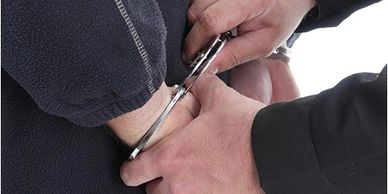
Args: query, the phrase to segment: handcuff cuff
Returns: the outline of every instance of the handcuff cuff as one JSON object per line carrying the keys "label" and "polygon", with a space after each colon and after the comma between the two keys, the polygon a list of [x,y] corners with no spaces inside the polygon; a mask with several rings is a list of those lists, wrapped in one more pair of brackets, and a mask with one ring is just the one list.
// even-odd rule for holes
{"label": "handcuff cuff", "polygon": [[269,56],[269,58],[275,59],[279,59],[285,61],[289,62],[288,61],[290,60],[292,53],[291,49],[288,47],[286,43],[284,43],[273,52],[272,55]]}
{"label": "handcuff cuff", "polygon": [[[206,70],[210,65],[218,53],[224,46],[227,41],[233,37],[232,33],[233,32],[230,31],[220,34],[210,43],[208,47],[201,52],[199,54],[190,65],[191,68],[193,68],[191,72],[179,85],[175,85],[172,94],[172,98],[163,111],[146,133],[140,140],[135,147],[129,157],[129,161],[135,159],[136,157],[155,133],[160,129],[167,119],[168,115],[177,103],[179,101],[186,95],[199,78],[203,75]],[[192,79],[191,83],[185,86],[191,78]]]}

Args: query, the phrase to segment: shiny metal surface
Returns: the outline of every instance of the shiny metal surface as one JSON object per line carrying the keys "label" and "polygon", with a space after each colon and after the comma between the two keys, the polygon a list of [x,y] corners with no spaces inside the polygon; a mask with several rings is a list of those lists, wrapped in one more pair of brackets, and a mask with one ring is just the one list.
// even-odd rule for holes
{"label": "shiny metal surface", "polygon": [[226,41],[233,37],[231,32],[227,32],[219,35],[212,41],[206,49],[199,53],[199,54],[189,66],[193,68],[190,74],[186,77],[182,83],[174,87],[172,94],[172,99],[155,122],[153,124],[147,132],[142,138],[136,146],[130,155],[129,160],[134,160],[140,152],[151,138],[162,126],[166,120],[169,114],[178,101],[182,99],[189,91],[195,83],[204,73],[214,59],[218,53],[223,47],[225,45]]}

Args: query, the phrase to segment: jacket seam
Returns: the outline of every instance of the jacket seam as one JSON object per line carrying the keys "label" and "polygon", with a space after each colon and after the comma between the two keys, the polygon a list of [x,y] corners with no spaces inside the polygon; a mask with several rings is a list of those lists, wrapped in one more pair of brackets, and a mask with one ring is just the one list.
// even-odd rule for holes
{"label": "jacket seam", "polygon": [[152,70],[151,66],[149,62],[148,52],[147,52],[141,39],[128,13],[128,12],[123,3],[122,0],[115,0],[116,5],[128,28],[134,42],[143,61],[143,64],[145,68],[146,72],[148,76],[147,86],[149,91],[152,94],[156,92],[155,88],[153,84],[153,80],[151,70]]}

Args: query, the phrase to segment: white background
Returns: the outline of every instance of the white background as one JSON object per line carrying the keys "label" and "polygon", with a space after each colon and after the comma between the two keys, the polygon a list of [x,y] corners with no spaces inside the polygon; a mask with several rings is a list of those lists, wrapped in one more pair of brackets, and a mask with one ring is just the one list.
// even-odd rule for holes
{"label": "white background", "polygon": [[387,1],[382,1],[354,13],[338,26],[333,28],[324,28],[305,33],[296,41],[292,49],[292,58],[290,64],[291,68],[301,92],[301,95],[304,96],[318,93],[323,90],[333,87],[340,81],[347,76],[359,72],[380,72],[384,65],[388,63],[388,5]]}

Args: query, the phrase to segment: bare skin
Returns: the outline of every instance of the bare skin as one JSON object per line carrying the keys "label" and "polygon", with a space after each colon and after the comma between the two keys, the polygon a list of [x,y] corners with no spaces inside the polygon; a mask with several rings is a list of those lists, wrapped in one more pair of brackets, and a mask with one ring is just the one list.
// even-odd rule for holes
{"label": "bare skin", "polygon": [[205,74],[192,89],[193,94],[201,104],[200,115],[184,128],[176,130],[149,149],[141,154],[133,161],[123,163],[121,170],[121,176],[125,184],[133,186],[148,182],[147,193],[262,193],[254,160],[251,144],[251,126],[256,113],[265,105],[242,95],[227,86],[215,76],[210,74]]}
{"label": "bare skin", "polygon": [[248,97],[268,105],[276,102],[293,100],[300,97],[300,93],[292,73],[288,64],[288,59],[277,57],[276,55],[272,55],[267,58],[254,60],[244,64],[237,66],[231,70],[231,77],[230,79],[231,87],[242,94]]}
{"label": "bare skin", "polygon": [[[107,122],[107,124],[123,142],[130,146],[134,146],[147,131],[156,120],[170,100],[171,98],[171,90],[163,83],[159,89],[145,105],[138,109],[115,118]],[[185,126],[198,114],[199,108],[198,102],[196,100],[189,92],[182,101],[177,104],[169,115],[166,121],[162,127],[150,140],[146,145],[145,150],[157,142],[164,137],[168,135],[174,130]]]}
{"label": "bare skin", "polygon": [[214,61],[214,65],[210,67],[209,72],[221,72],[243,63],[268,56],[293,33],[309,10],[315,6],[315,0],[288,0],[290,1],[279,0],[193,0],[188,12],[188,18],[192,25],[191,30],[186,38],[183,58],[188,61],[192,60],[197,52],[202,48],[214,37],[218,34],[232,29],[237,28],[238,33],[237,37],[229,41]]}

